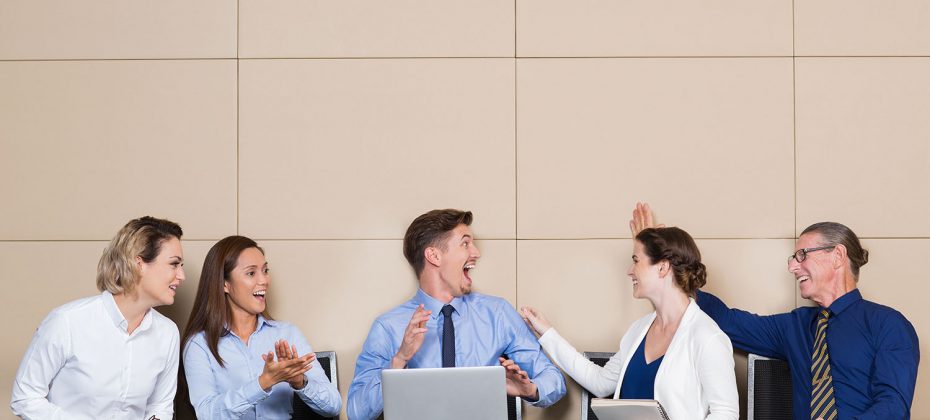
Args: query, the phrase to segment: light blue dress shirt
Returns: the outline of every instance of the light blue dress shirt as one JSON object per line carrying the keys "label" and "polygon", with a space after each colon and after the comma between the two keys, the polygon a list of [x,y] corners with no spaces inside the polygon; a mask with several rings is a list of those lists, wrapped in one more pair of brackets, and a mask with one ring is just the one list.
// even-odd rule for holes
{"label": "light blue dress shirt", "polygon": [[282,338],[296,346],[299,356],[313,351],[300,331],[293,325],[285,322],[268,320],[259,315],[256,330],[250,337],[247,344],[231,332],[219,338],[218,351],[226,367],[221,367],[210,351],[203,332],[196,334],[186,345],[183,354],[183,367],[188,384],[190,399],[199,419],[290,419],[293,395],[295,391],[311,409],[325,416],[337,416],[341,409],[341,398],[337,390],[328,379],[319,363],[315,360],[312,367],[305,375],[308,383],[303,389],[295,390],[286,382],[275,384],[268,393],[259,386],[258,379],[263,370],[264,362],[260,356],[274,350],[274,343]]}
{"label": "light blue dress shirt", "polygon": [[[477,293],[472,293],[453,299],[450,303],[455,309],[452,316],[455,333],[456,367],[499,365],[499,356],[506,355],[526,371],[538,388],[539,400],[531,403],[536,406],[545,407],[557,402],[566,392],[564,377],[542,351],[536,338],[513,307],[504,299]],[[349,391],[347,409],[349,419],[373,419],[383,412],[381,381],[381,370],[390,368],[391,360],[400,347],[406,327],[418,305],[423,304],[425,309],[432,311],[422,346],[408,363],[408,368],[436,368],[442,366],[441,345],[443,317],[441,313],[442,303],[419,290],[412,299],[377,318],[373,324],[357,361],[355,375]]]}

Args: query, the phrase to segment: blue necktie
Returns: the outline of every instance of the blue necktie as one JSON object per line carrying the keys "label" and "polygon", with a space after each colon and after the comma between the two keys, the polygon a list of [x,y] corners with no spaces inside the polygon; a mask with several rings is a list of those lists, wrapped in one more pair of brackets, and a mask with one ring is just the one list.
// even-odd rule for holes
{"label": "blue necktie", "polygon": [[452,313],[454,309],[451,305],[444,305],[441,311],[444,317],[443,323],[442,346],[442,367],[455,367],[455,338],[454,328],[452,320]]}

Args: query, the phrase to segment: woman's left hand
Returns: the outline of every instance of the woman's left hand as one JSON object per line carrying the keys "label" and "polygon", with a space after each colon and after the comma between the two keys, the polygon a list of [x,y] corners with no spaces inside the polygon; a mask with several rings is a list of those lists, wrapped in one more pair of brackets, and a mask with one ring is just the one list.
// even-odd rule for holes
{"label": "woman's left hand", "polygon": [[[275,353],[278,360],[287,360],[299,358],[299,356],[296,348],[293,344],[289,344],[286,340],[282,339],[275,343]],[[306,380],[305,375],[302,373],[286,379],[293,389],[302,389],[306,384]],[[311,362],[315,359],[315,354],[311,354],[308,360]]]}

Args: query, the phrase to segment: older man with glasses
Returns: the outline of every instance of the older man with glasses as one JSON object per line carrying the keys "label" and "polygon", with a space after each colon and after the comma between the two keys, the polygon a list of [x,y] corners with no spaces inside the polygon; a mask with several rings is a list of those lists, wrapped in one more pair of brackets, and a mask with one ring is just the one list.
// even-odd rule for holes
{"label": "older man with glasses", "polygon": [[[857,288],[860,267],[868,262],[868,254],[853,231],[839,223],[823,222],[812,225],[803,231],[796,243],[796,250],[788,259],[788,269],[797,279],[801,296],[816,303],[818,307],[800,307],[788,313],[762,316],[729,307],[713,294],[697,291],[696,302],[730,338],[734,347],[751,353],[786,360],[791,370],[793,390],[793,413],[795,419],[909,419],[914,393],[919,360],[919,344],[915,328],[901,313],[889,307],[865,300]],[[651,209],[639,205],[634,214],[634,226],[641,227],[653,226]]]}

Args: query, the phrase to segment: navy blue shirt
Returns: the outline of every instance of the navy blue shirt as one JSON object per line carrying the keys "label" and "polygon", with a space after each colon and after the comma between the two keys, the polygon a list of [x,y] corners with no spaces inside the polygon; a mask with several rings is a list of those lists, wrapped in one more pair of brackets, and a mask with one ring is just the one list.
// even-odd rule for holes
{"label": "navy blue shirt", "polygon": [[655,360],[651,363],[646,363],[644,346],[646,340],[644,338],[633,355],[628,365],[623,378],[619,397],[622,399],[654,399],[655,378],[658,370],[664,357],[664,355]]}
{"label": "navy blue shirt", "polygon": [[[908,419],[914,394],[919,358],[919,347],[917,334],[910,322],[898,311],[863,299],[857,288],[836,299],[827,309],[831,312],[826,336],[839,419]],[[737,309],[730,309],[718,298],[708,293],[698,291],[696,300],[701,309],[711,317],[730,338],[735,348],[764,356],[786,360],[790,366],[793,389],[793,411],[795,419],[810,419],[811,359],[817,314],[824,308],[814,307],[802,307],[785,314],[761,316]]]}

